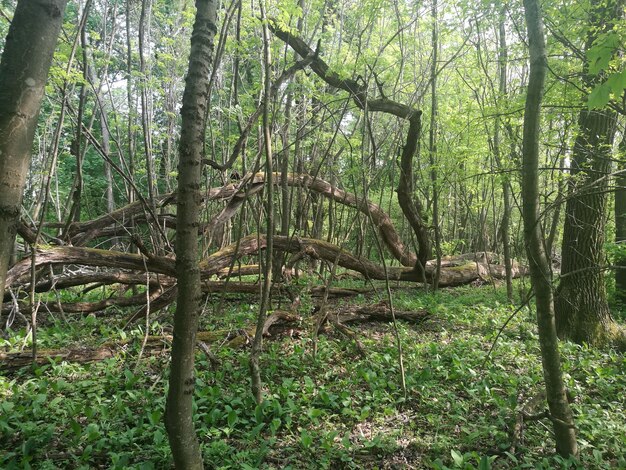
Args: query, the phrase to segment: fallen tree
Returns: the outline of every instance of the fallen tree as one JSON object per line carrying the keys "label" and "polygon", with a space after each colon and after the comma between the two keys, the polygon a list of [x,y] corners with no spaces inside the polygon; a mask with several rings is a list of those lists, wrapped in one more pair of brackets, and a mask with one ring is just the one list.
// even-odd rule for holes
{"label": "fallen tree", "polygon": [[[64,349],[41,349],[34,361],[38,366],[54,362],[90,363],[111,358],[134,347],[141,339],[135,338],[122,341],[109,341],[97,347],[88,347],[82,346]],[[377,304],[346,309],[346,308],[330,313],[326,321],[333,325],[349,323],[372,322],[392,322],[392,315],[388,306],[383,302]],[[247,345],[254,334],[255,326],[249,326],[244,328],[231,330],[204,331],[198,332],[196,338],[198,347],[209,355],[211,362],[217,361],[205,344],[218,343],[226,347],[237,348]],[[303,320],[296,312],[277,310],[267,317],[263,331],[265,337],[276,337],[285,332],[292,336],[296,330],[300,331]],[[9,371],[33,365],[32,351],[6,353],[0,352],[0,370]],[[143,357],[157,355],[167,351],[171,348],[172,335],[166,334],[146,337],[141,347]],[[412,323],[420,323],[429,317],[429,313],[423,309],[416,311],[395,311],[395,318]]]}
{"label": "fallen tree", "polygon": [[[391,219],[377,204],[337,187],[322,179],[306,174],[292,174],[287,174],[286,185],[300,187],[316,193],[338,203],[357,210],[366,215],[370,216],[379,233],[381,240],[390,252],[403,266],[414,267],[417,256],[406,248]],[[67,244],[74,246],[83,246],[96,238],[119,236],[129,232],[131,224],[152,222],[153,218],[146,211],[142,201],[137,201],[95,219],[71,224],[68,231]],[[211,235],[233,216],[246,198],[257,193],[263,188],[266,178],[266,173],[246,174],[238,185],[230,184],[208,190],[204,196],[204,201],[227,200],[228,204],[216,217],[199,228],[200,233]],[[155,204],[156,208],[161,209],[176,203],[177,199],[175,192],[157,197]],[[175,216],[160,213],[157,217],[158,223],[172,229],[176,229]],[[34,239],[35,228],[22,223],[20,227],[20,235],[27,240]],[[273,179],[275,185],[281,183],[280,175],[275,173]]]}
{"label": "fallen tree", "polygon": [[[149,310],[155,312],[171,304],[177,298],[175,260],[168,257],[149,256],[83,247],[59,246],[38,246],[35,267],[43,276],[48,269],[49,279],[39,279],[34,287],[37,293],[83,285],[87,291],[105,284],[148,285],[148,293],[141,293],[130,296],[113,296],[94,302],[67,302],[51,301],[44,305],[51,311],[84,314],[101,311],[112,306],[123,307],[142,306],[126,320],[131,322],[144,316]],[[421,274],[410,267],[384,267],[367,259],[358,257],[334,244],[316,239],[294,237],[274,236],[275,248],[297,255],[298,259],[309,258],[337,264],[344,269],[360,273],[365,279],[421,282]],[[258,284],[212,281],[213,276],[223,276],[227,270],[242,258],[257,255],[266,248],[267,242],[265,236],[251,235],[212,254],[200,262],[203,293],[222,292],[259,294]],[[487,263],[494,258],[491,254],[483,253],[443,259],[439,286],[450,287],[493,279],[503,279],[506,275],[504,266]],[[29,292],[32,265],[31,258],[26,258],[15,264],[7,274],[7,295],[2,312],[29,306],[11,297],[8,288],[19,286],[21,292]],[[52,267],[66,265],[93,268],[109,268],[114,270],[55,276]],[[426,278],[431,279],[437,266],[431,262],[425,265]],[[513,273],[515,277],[525,274],[525,268],[514,264]],[[245,265],[248,272],[259,273],[257,265]]]}
{"label": "fallen tree", "polygon": [[[44,365],[54,361],[61,361],[77,363],[89,363],[109,359],[125,351],[140,339],[132,339],[124,341],[107,342],[97,347],[77,347],[68,349],[40,350],[34,361],[37,365]],[[254,334],[254,327],[244,329],[230,330],[206,331],[198,332],[196,338],[199,346],[203,343],[211,343],[220,342],[229,347],[239,347],[246,343],[247,339]],[[0,353],[0,370],[13,370],[32,365],[33,359],[31,350],[23,352]],[[156,355],[169,350],[171,346],[172,335],[158,335],[156,336],[148,336],[143,347],[143,357]],[[291,314],[287,315],[279,315],[272,318],[268,317],[266,336],[270,336],[272,326],[275,334],[276,329],[296,323],[299,319],[298,315]]]}
{"label": "fallen tree", "polygon": [[[176,276],[174,259],[167,257],[147,256],[136,254],[82,247],[60,246],[38,246],[35,267],[65,265],[97,266],[163,274],[173,278]],[[303,253],[310,258],[323,260],[360,273],[368,279],[412,281],[420,281],[419,276],[412,268],[400,267],[390,267],[386,270],[380,265],[368,259],[356,256],[346,250],[326,241],[316,239],[296,237],[274,236],[275,247],[288,253]],[[199,263],[203,280],[217,274],[242,257],[257,254],[267,246],[265,236],[253,234],[212,254]],[[499,265],[462,260],[457,262],[444,263],[441,274],[440,286],[456,286],[491,277],[502,277]],[[7,274],[6,288],[29,276],[32,262],[29,258],[25,258],[14,265]],[[432,276],[434,269],[433,265],[426,263],[426,276]],[[525,269],[518,266],[515,275],[525,274]]]}

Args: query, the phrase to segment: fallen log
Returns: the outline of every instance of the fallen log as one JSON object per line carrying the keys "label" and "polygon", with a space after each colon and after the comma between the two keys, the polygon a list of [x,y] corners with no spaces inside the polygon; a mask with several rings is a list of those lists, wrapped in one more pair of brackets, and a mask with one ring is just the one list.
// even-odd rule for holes
{"label": "fallen log", "polygon": [[[111,358],[126,350],[141,340],[137,339],[115,342],[107,342],[98,347],[81,347],[53,350],[40,349],[34,361],[37,365],[44,365],[53,361],[57,362],[61,361],[86,364]],[[219,342],[229,347],[236,348],[246,344],[249,338],[254,335],[255,325],[245,329],[235,330],[201,331],[197,333],[196,339],[198,343],[214,343]],[[0,370],[9,371],[33,365],[32,352],[28,351],[6,353],[0,351]],[[279,312],[267,318],[264,336],[277,336],[280,330],[286,326],[290,326],[301,320],[299,316],[289,312]],[[143,349],[143,356],[154,356],[169,350],[172,339],[172,335],[148,336]]]}
{"label": "fallen log", "polygon": [[[365,322],[374,321],[393,322],[393,317],[390,308],[386,302],[382,302],[372,305],[359,307],[348,309],[343,308],[328,315],[333,316],[338,322],[343,323]],[[415,323],[420,323],[427,319],[430,315],[428,311],[424,309],[408,311],[404,310],[394,310],[395,319]]]}
{"label": "fallen log", "polygon": [[[106,308],[114,306],[122,308],[146,304],[148,299],[152,302],[161,296],[162,291],[158,286],[147,293],[142,293],[128,297],[122,296],[115,296],[93,302],[44,302],[45,307],[48,311],[75,314],[81,314],[85,315],[90,313],[103,312]],[[10,312],[14,305],[11,301],[2,305],[2,314]],[[25,302],[18,302],[19,309],[29,310],[29,304]]]}
{"label": "fallen log", "polygon": [[[371,215],[372,220],[377,228],[384,244],[396,259],[400,261],[404,266],[413,267],[417,259],[415,254],[406,249],[389,216],[376,204],[364,198],[360,198],[354,194],[341,189],[322,179],[306,174],[289,173],[285,181],[288,186],[301,187],[321,195],[337,203],[351,207],[366,215]],[[256,173],[250,179],[250,188],[256,188],[263,185],[266,179],[265,173]],[[278,173],[274,173],[273,181],[277,184],[282,181],[282,176]],[[224,223],[227,218],[222,218],[219,223]],[[230,211],[229,216],[235,215]],[[246,190],[242,188],[242,194]]]}
{"label": "fallen log", "polygon": [[[83,272],[58,275],[49,279],[39,280],[35,286],[35,292],[40,293],[47,292],[54,289],[60,290],[80,286],[89,286],[90,290],[101,286],[114,284],[129,285],[148,285],[152,287],[160,285],[170,285],[175,283],[175,279],[165,276],[154,275],[150,274],[147,279],[146,274],[138,274],[121,271],[98,271],[94,272]],[[23,292],[30,292],[30,283],[23,285]],[[4,302],[11,301],[11,295],[7,292],[4,298]]]}
{"label": "fallen log", "polygon": [[217,276],[221,279],[224,279],[230,277],[236,277],[250,275],[260,275],[261,273],[259,265],[255,264],[256,265],[243,265],[234,267],[230,270],[230,266],[226,268],[221,269],[217,272]]}
{"label": "fallen log", "polygon": [[[148,256],[82,247],[56,246],[37,246],[36,268],[49,265],[77,265],[122,268],[136,271],[163,274],[175,278],[175,260],[166,257]],[[274,236],[275,247],[285,252],[296,253],[302,252],[314,259],[323,259],[330,262],[336,262],[343,268],[359,272],[369,279],[410,281],[417,282],[421,281],[419,274],[411,268],[403,267],[391,267],[386,270],[381,266],[367,259],[358,257],[343,249],[328,242],[316,239],[280,236]],[[205,281],[243,256],[255,254],[264,249],[267,243],[265,236],[253,234],[243,238],[239,242],[228,246],[204,259],[199,264],[202,277]],[[461,265],[441,268],[440,286],[456,286],[470,283],[478,279],[501,276],[504,272],[504,267],[469,261]],[[31,267],[31,260],[27,258],[15,264],[7,274],[6,288],[22,278],[26,284]],[[524,267],[514,266],[514,277],[525,273]],[[426,265],[426,277],[431,279],[434,269],[432,265]]]}
{"label": "fallen log", "polygon": [[[34,362],[38,365],[48,364],[52,361],[57,362],[90,363],[112,358],[136,344],[140,339],[136,338],[124,341],[107,342],[98,347],[77,347],[69,349],[40,349]],[[357,307],[348,311],[344,309],[329,314],[328,319],[332,324],[339,324],[375,321],[392,322],[391,311],[386,303],[382,302],[374,305]],[[251,326],[243,329],[233,330],[201,331],[197,333],[196,339],[198,343],[214,343],[219,342],[227,347],[236,348],[247,344],[254,334],[256,326]],[[301,317],[293,312],[277,310],[266,318],[263,334],[268,337],[277,336],[287,328],[293,330],[302,321]],[[0,352],[0,370],[9,371],[33,365],[32,353],[28,350],[20,352]],[[148,336],[143,349],[143,356],[154,356],[169,350],[172,339],[171,335]],[[430,316],[426,310],[408,311],[399,310],[394,312],[397,319],[414,323],[420,323]]]}
{"label": "fallen log", "polygon": [[[405,266],[411,267],[415,266],[416,255],[405,247],[390,218],[377,204],[337,187],[322,179],[306,174],[296,174],[292,173],[287,176],[286,185],[301,187],[319,194],[340,204],[351,207],[366,215],[370,215],[379,232],[381,239],[393,256]],[[145,222],[152,219],[146,216],[142,202],[138,201],[92,220],[72,224],[68,231],[70,241],[73,246],[81,246],[99,236],[113,236],[122,234],[130,223]],[[232,184],[208,190],[204,197],[204,201],[221,200],[229,200],[233,201],[220,214],[200,229],[201,232],[212,231],[233,216],[246,196],[257,192],[263,187],[266,177],[265,173],[248,174],[242,179],[243,183],[239,185]],[[162,208],[176,203],[176,193],[172,192],[158,197],[155,201],[155,208]],[[163,215],[158,218],[170,228],[175,228],[175,218]],[[23,236],[29,238],[34,231],[32,227],[22,225]],[[275,185],[282,181],[277,172],[274,176]],[[112,225],[120,225],[120,227],[109,229]]]}

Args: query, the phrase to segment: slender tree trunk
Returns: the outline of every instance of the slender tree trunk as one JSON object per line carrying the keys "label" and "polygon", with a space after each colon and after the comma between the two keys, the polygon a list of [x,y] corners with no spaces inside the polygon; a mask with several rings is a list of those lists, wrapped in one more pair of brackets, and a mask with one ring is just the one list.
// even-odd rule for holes
{"label": "slender tree trunk", "polygon": [[[553,212],[548,237],[546,240],[546,251],[551,260],[554,258],[554,252],[553,248],[557,233],[558,226],[559,226],[561,210],[561,200],[562,200],[565,188],[565,182],[560,178],[557,182],[557,193],[554,200],[558,202]],[[561,157],[559,165],[559,176],[562,177],[565,170],[565,157]]]}
{"label": "slender tree trunk", "polygon": [[151,126],[152,122],[151,111],[151,102],[148,89],[149,74],[148,65],[146,58],[146,45],[150,40],[150,28],[152,0],[142,0],[142,4],[139,25],[139,50],[141,81],[141,88],[140,92],[142,113],[141,117],[146,163],[146,171],[148,191],[150,204],[154,206],[154,201],[157,194],[154,165],[152,151],[152,143]]}
{"label": "slender tree trunk", "polygon": [[192,34],[188,73],[183,98],[178,181],[176,263],[178,283],[177,309],[175,313],[172,349],[171,370],[167,400],[165,422],[176,468],[185,469],[203,469],[203,461],[193,423],[192,406],[195,381],[194,372],[195,341],[202,298],[198,260],[199,251],[198,226],[201,204],[202,161],[205,133],[205,123],[210,71],[212,61],[214,38],[216,31],[216,3],[211,0],[196,0],[197,12]]}
{"label": "slender tree trunk", "polygon": [[[135,115],[135,102],[133,96],[133,82],[132,78],[133,63],[132,59],[131,22],[131,0],[126,0],[126,80],[127,104],[128,108],[127,125],[127,153],[129,177],[133,179],[135,164],[135,133],[134,129]],[[127,184],[127,195],[128,203],[134,202],[135,198],[135,194],[132,185]]]}
{"label": "slender tree trunk", "polygon": [[553,298],[551,282],[551,271],[545,251],[539,221],[539,147],[540,115],[547,64],[543,26],[538,0],[524,0],[525,14],[528,33],[530,60],[530,72],[524,117],[522,182],[524,233],[531,277],[535,293],[539,336],[547,399],[555,434],[557,452],[564,457],[578,454],[575,431],[572,414],[568,403],[561,369],[558,342],[555,328]]}
{"label": "slender tree trunk", "polygon": [[75,135],[70,147],[70,152],[74,155],[76,162],[76,168],[71,195],[68,201],[69,210],[68,213],[67,228],[73,222],[79,222],[81,217],[81,202],[84,185],[83,174],[83,163],[86,149],[83,145],[83,131],[82,127],[87,100],[88,84],[91,73],[88,58],[87,20],[85,19],[89,17],[92,1],[88,0],[84,6],[83,16],[85,21],[81,22],[80,29],[80,40],[82,51],[82,58],[83,80],[80,86],[79,100]]}
{"label": "slender tree trunk", "polygon": [[[506,277],[507,297],[509,302],[513,302],[512,269],[512,262],[510,242],[510,232],[509,228],[512,209],[511,206],[511,192],[510,181],[507,176],[503,176],[502,180],[503,202],[503,213],[501,221],[501,228],[504,263],[506,271]],[[502,101],[506,100],[507,90],[507,50],[505,20],[505,6],[503,5],[500,11],[499,20],[499,64],[498,99]],[[494,155],[499,169],[503,171],[504,167],[501,160],[500,117],[496,118],[494,133]]]}
{"label": "slender tree trunk", "polygon": [[438,22],[437,0],[432,0],[432,46],[433,52],[431,68],[431,112],[429,136],[429,149],[430,173],[431,180],[433,187],[433,221],[436,261],[437,263],[432,284],[434,290],[438,289],[441,267],[441,233],[439,219],[439,191],[437,165],[437,115],[438,111],[437,92],[437,80],[438,40]]}
{"label": "slender tree trunk", "polygon": [[[626,136],[620,141],[620,154],[618,166],[618,173],[615,179],[615,184],[616,188],[615,193],[615,243],[623,245],[626,243]],[[626,257],[620,257],[616,262],[618,268],[615,272],[616,293],[618,298],[624,303],[626,303]]]}
{"label": "slender tree trunk", "polygon": [[6,40],[0,64],[0,298],[3,298],[7,268],[13,250],[16,232],[16,225],[19,220],[23,191],[31,158],[31,151],[45,85],[66,5],[66,0],[20,0],[17,5]]}
{"label": "slender tree trunk", "polygon": [[263,54],[264,76],[263,123],[263,140],[265,156],[265,164],[267,172],[266,184],[267,205],[266,232],[267,246],[265,254],[265,261],[263,272],[263,282],[261,296],[261,302],[257,319],[256,330],[250,354],[251,388],[254,397],[257,403],[261,404],[263,397],[259,363],[262,347],[263,332],[269,306],[272,283],[273,246],[274,232],[273,170],[273,161],[269,109],[269,102],[271,82],[270,41],[264,2],[261,0],[260,5],[263,28]]}

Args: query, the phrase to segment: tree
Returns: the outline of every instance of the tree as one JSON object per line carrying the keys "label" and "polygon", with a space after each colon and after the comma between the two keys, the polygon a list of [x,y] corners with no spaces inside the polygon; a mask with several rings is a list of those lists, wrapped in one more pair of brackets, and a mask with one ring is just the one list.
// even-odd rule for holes
{"label": "tree", "polygon": [[[559,337],[570,339],[578,343],[601,345],[624,336],[622,331],[616,327],[612,320],[606,296],[604,273],[601,267],[604,263],[603,245],[605,240],[608,178],[611,168],[611,156],[617,121],[617,113],[610,108],[600,109],[583,109],[579,115],[579,131],[575,143],[571,166],[562,245],[562,257],[561,278],[555,297],[556,324]],[[611,0],[607,2],[592,1],[591,25],[585,47],[589,51],[603,29],[611,29],[614,19],[620,14],[619,7],[623,2]],[[585,84],[591,88],[598,79],[590,74],[591,62],[585,65]]]}
{"label": "tree", "polygon": [[528,32],[530,59],[530,71],[524,117],[523,148],[523,163],[522,174],[524,235],[529,262],[530,272],[535,294],[539,336],[547,399],[555,434],[557,452],[564,457],[578,453],[572,415],[567,398],[562,375],[554,317],[554,311],[551,281],[551,271],[545,251],[539,220],[538,166],[539,157],[540,112],[547,65],[543,27],[538,0],[524,0],[525,14]]}
{"label": "tree", "polygon": [[[623,247],[626,242],[626,165],[624,161],[626,154],[626,137],[623,137],[619,146],[620,154],[618,162],[618,170],[615,182],[615,205],[614,209],[615,221],[615,242]],[[616,292],[617,296],[622,302],[626,301],[626,260],[623,255],[619,255],[616,261],[618,268],[615,272],[615,276]]]}
{"label": "tree", "polygon": [[31,156],[31,152],[45,86],[59,32],[62,22],[67,0],[19,0],[6,41],[0,64],[0,298],[3,298],[6,275],[10,258],[13,251],[17,227],[21,211],[22,198]]}
{"label": "tree", "polygon": [[179,149],[179,159],[177,219],[176,266],[178,282],[177,308],[174,319],[174,331],[172,349],[171,370],[165,417],[168,436],[176,467],[182,469],[203,469],[203,461],[193,423],[192,409],[194,385],[194,357],[198,319],[202,309],[202,294],[200,281],[198,227],[202,199],[201,194],[202,164],[205,134],[206,111],[208,106],[209,74],[212,64],[213,42],[216,31],[216,4],[211,0],[196,0],[196,18],[191,39],[191,49],[189,57],[189,66],[183,98],[181,134]]}

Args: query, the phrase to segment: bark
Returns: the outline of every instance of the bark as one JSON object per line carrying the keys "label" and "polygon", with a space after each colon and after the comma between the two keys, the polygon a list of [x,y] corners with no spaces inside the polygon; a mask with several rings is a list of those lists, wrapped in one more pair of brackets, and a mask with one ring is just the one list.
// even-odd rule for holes
{"label": "bark", "polygon": [[572,415],[567,398],[561,368],[559,350],[555,324],[550,265],[544,249],[544,242],[540,227],[539,198],[539,140],[541,104],[543,97],[543,89],[547,68],[547,61],[542,19],[538,0],[524,0],[524,5],[529,44],[530,60],[530,72],[524,117],[523,146],[523,168],[522,175],[524,235],[529,262],[531,278],[535,293],[540,347],[548,405],[554,428],[557,452],[564,457],[578,454],[575,429]]}
{"label": "bark", "polygon": [[[45,303],[45,307],[48,311],[75,314],[87,314],[97,312],[102,312],[108,308],[113,306],[121,308],[141,305],[146,303],[146,292],[128,297],[112,297],[93,302],[49,302]],[[157,286],[151,289],[148,295],[150,301],[156,300],[161,294],[161,289]],[[26,310],[30,308],[30,302],[17,303],[20,310]],[[2,309],[2,313],[8,313],[15,305],[10,303],[4,305]]]}
{"label": "bark", "polygon": [[[326,181],[307,174],[300,174],[288,173],[285,179],[286,185],[305,188],[340,204],[355,208],[365,215],[371,215],[374,224],[378,229],[382,240],[393,256],[405,266],[414,266],[417,259],[416,255],[408,250],[403,243],[393,224],[390,217],[382,210],[380,206],[364,198],[360,198],[354,194],[339,188]],[[262,184],[267,176],[263,173],[256,173],[251,181],[251,185]],[[275,181],[283,178],[280,174],[274,174]]]}
{"label": "bark", "polygon": [[[105,267],[131,270],[143,273],[148,272],[165,275],[176,279],[177,273],[173,258],[156,256],[146,257],[137,254],[81,247],[68,247],[38,246],[36,258],[36,269],[46,266],[76,265],[94,267]],[[275,247],[289,253],[301,254],[333,263],[338,256],[338,266],[358,272],[370,279],[386,279],[383,267],[367,259],[359,257],[333,244],[321,240],[306,238],[276,236],[274,241]],[[502,280],[505,275],[503,266],[483,262],[484,258],[478,257],[479,261],[472,261],[476,254],[442,259],[442,265],[440,285],[451,287],[470,283],[491,276]],[[221,274],[235,261],[245,256],[256,254],[266,248],[266,237],[253,234],[209,256],[200,262],[200,270],[201,278],[206,281],[212,276]],[[7,274],[7,288],[17,283],[27,283],[32,261],[28,257],[15,264]],[[389,279],[417,282],[421,282],[421,276],[409,267],[388,267]],[[526,267],[513,265],[514,278],[526,274]],[[114,280],[121,277],[133,278],[131,274],[126,273],[105,275],[114,282],[125,282]],[[434,270],[434,264],[429,262],[426,266],[426,273],[429,277]],[[243,274],[258,274],[260,269],[255,265]],[[103,279],[93,282],[108,282]],[[144,276],[141,283],[145,283]]]}
{"label": "bark", "polygon": [[[626,343],[626,333],[612,321],[607,300],[603,271],[597,268],[604,263],[603,245],[605,240],[608,178],[611,168],[612,147],[617,123],[617,115],[612,109],[594,110],[585,110],[579,113],[579,132],[575,142],[568,190],[562,246],[561,280],[556,293],[556,323],[559,337],[569,339],[581,344],[602,345],[613,342]],[[623,17],[623,1],[612,0],[608,2],[593,1],[591,6],[590,31],[587,38],[586,49],[590,48],[601,32],[611,29],[616,19]],[[586,76],[587,85],[593,86],[599,79]]]}
{"label": "bark", "polygon": [[[141,255],[108,250],[78,247],[63,247],[41,246],[37,248],[36,267],[74,264],[86,266],[94,266],[128,269],[144,272],[152,272],[176,277],[175,260],[164,257],[158,257],[146,258]],[[24,259],[15,264],[7,274],[6,281],[6,287],[10,287],[14,283],[23,279],[28,275],[30,268],[30,259]]]}
{"label": "bark", "polygon": [[13,248],[20,212],[23,192],[31,156],[31,151],[45,85],[62,21],[67,0],[20,0],[16,8],[7,37],[0,64],[0,298],[3,298],[5,281],[9,261]]}
{"label": "bark", "polygon": [[[624,137],[620,143],[620,159],[618,165],[618,172],[615,181],[616,188],[615,193],[615,206],[614,210],[615,222],[615,242],[623,247],[626,242],[626,146],[626,137]],[[619,267],[615,270],[616,295],[623,303],[626,302],[626,257],[620,257],[615,261]]]}
{"label": "bark", "polygon": [[431,11],[432,17],[432,58],[430,75],[431,93],[431,110],[429,136],[429,152],[430,176],[433,188],[432,200],[435,253],[437,262],[435,271],[432,282],[433,290],[437,291],[439,282],[441,263],[441,233],[439,219],[439,190],[437,164],[437,119],[438,107],[437,90],[438,54],[439,50],[438,25],[438,9],[437,0],[432,0],[432,7]]}
{"label": "bark", "polygon": [[262,20],[264,84],[263,115],[262,121],[263,133],[263,143],[267,173],[266,184],[267,188],[266,245],[265,260],[262,271],[263,282],[261,292],[261,297],[255,333],[250,354],[249,364],[251,376],[251,390],[257,404],[261,404],[263,398],[262,381],[260,374],[260,357],[262,349],[263,332],[269,306],[272,283],[273,254],[274,246],[274,200],[273,196],[274,192],[272,138],[269,110],[271,63],[269,31],[267,25],[264,2],[262,0],[259,4]]}
{"label": "bark", "polygon": [[152,150],[152,131],[151,127],[152,119],[152,105],[148,88],[148,82],[150,78],[150,72],[148,62],[146,58],[146,44],[150,42],[150,28],[152,4],[152,0],[141,0],[141,9],[139,23],[138,39],[140,66],[140,77],[141,117],[146,165],[146,172],[149,197],[151,206],[157,194],[154,165]]}
{"label": "bark", "polygon": [[205,135],[205,118],[208,105],[209,78],[213,52],[213,42],[216,31],[216,3],[212,0],[196,0],[196,18],[192,32],[188,74],[183,96],[178,183],[176,261],[178,284],[177,309],[174,318],[174,333],[171,368],[165,418],[167,432],[176,467],[183,469],[203,469],[203,461],[193,422],[192,406],[195,381],[194,374],[194,351],[199,314],[201,313],[201,274],[198,263],[199,250],[198,235],[198,224],[201,206],[202,161]]}
{"label": "bark", "polygon": [[[503,249],[504,265],[506,269],[506,276],[507,298],[511,304],[513,300],[512,269],[512,262],[510,240],[510,226],[512,208],[511,205],[511,191],[510,182],[508,176],[503,178],[502,182],[503,200],[503,212],[501,222],[501,230]],[[499,96],[501,100],[506,100],[507,90],[507,63],[508,59],[506,37],[505,19],[506,15],[505,6],[502,5],[499,15],[499,76],[498,85]],[[500,140],[501,120],[498,116],[495,123],[493,144],[494,150],[494,156],[499,169],[503,171],[504,167],[501,160]]]}
{"label": "bark", "polygon": [[580,129],[574,148],[568,199],[566,205],[562,249],[561,279],[556,295],[556,321],[559,337],[570,339],[576,342],[600,345],[606,343],[611,330],[612,321],[607,300],[603,271],[594,268],[604,263],[603,250],[608,181],[605,177],[610,172],[611,160],[611,148],[616,126],[616,113],[608,111],[582,111],[579,120]]}
{"label": "bark", "polygon": [[[135,343],[134,338],[126,341],[107,342],[98,347],[76,347],[68,349],[50,350],[41,349],[34,363],[44,365],[54,361],[60,361],[85,364],[115,357]],[[233,330],[199,331],[196,335],[196,347],[200,346],[204,350],[201,343],[218,343],[234,349],[248,344],[255,330],[255,326],[249,326],[241,329]],[[389,307],[384,303],[374,305],[359,307],[351,311],[343,311],[330,314],[330,320],[342,323],[383,322],[391,322],[391,315]],[[266,320],[263,327],[263,337],[278,337],[287,330],[290,334],[301,326],[302,318],[294,312],[280,310],[276,310]],[[33,359],[30,352],[0,352],[0,371],[13,371],[23,367],[33,366]],[[148,336],[143,351],[143,356],[153,356],[167,352],[173,339],[172,335]],[[424,310],[415,311],[395,311],[397,319],[413,323],[420,323],[429,318],[430,314]]]}
{"label": "bark", "polygon": [[342,323],[367,322],[375,321],[392,322],[394,314],[397,319],[407,321],[413,323],[420,323],[429,318],[430,314],[427,310],[404,311],[394,309],[393,316],[388,304],[385,302],[346,310],[346,306],[342,306],[340,311],[329,314],[330,319]]}

